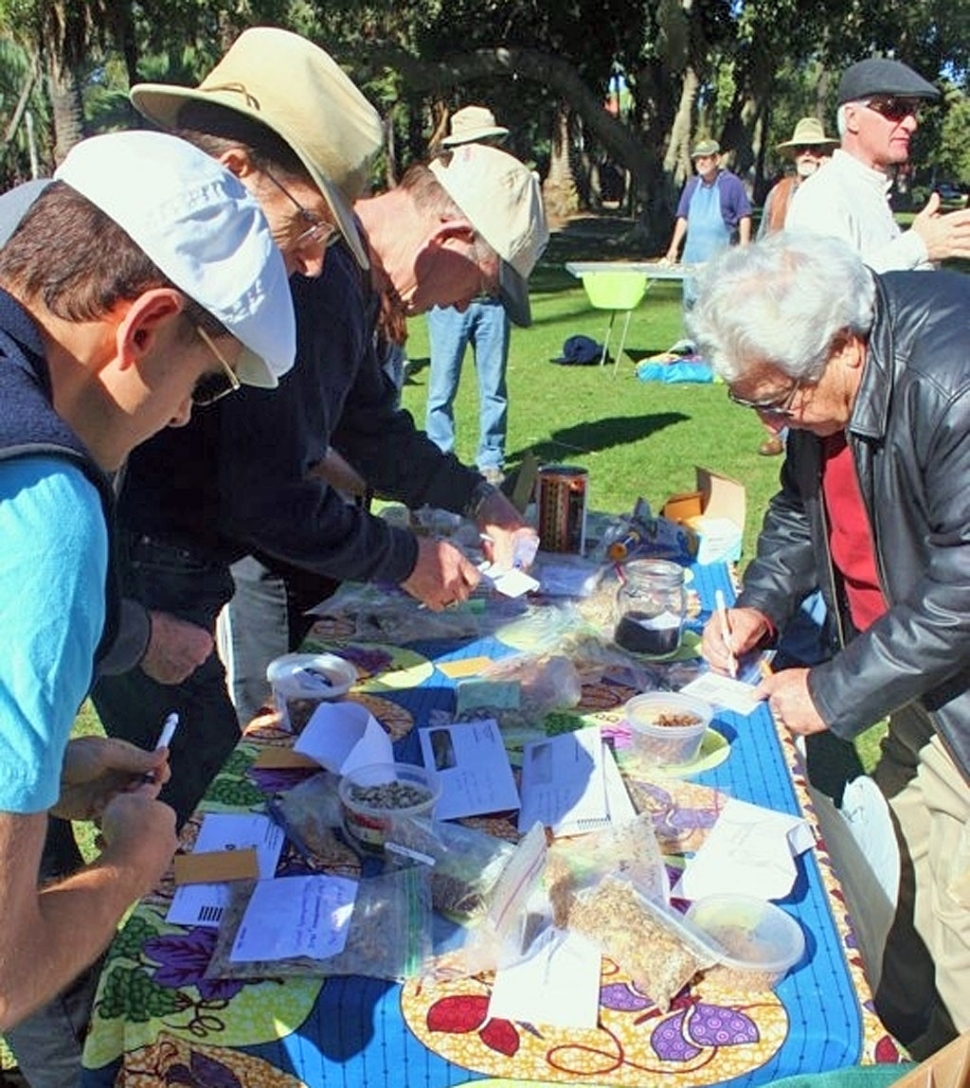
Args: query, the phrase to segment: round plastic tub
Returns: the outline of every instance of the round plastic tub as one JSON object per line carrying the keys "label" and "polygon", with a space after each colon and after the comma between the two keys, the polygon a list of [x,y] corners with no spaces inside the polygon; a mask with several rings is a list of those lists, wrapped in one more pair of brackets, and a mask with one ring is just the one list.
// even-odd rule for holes
{"label": "round plastic tub", "polygon": [[718,966],[709,972],[709,977],[727,987],[748,990],[773,988],[803,956],[805,947],[804,934],[798,922],[775,904],[749,896],[723,894],[705,897],[694,902],[686,914],[688,921],[708,939],[718,959]]}
{"label": "round plastic tub", "polygon": [[367,764],[355,769],[341,778],[338,788],[344,830],[362,849],[377,852],[383,850],[386,835],[398,817],[431,816],[441,793],[441,786],[437,777],[418,765],[399,763]]}
{"label": "round plastic tub", "polygon": [[357,673],[353,664],[333,654],[305,654],[291,653],[274,659],[267,668],[267,679],[272,688],[275,707],[280,714],[285,728],[297,733],[303,729],[319,703],[338,699],[346,695],[357,679]]}
{"label": "round plastic tub", "polygon": [[704,701],[675,692],[650,692],[633,697],[625,704],[624,717],[630,729],[632,752],[634,756],[651,765],[676,765],[689,763],[696,759],[704,734],[713,718],[713,708]]}

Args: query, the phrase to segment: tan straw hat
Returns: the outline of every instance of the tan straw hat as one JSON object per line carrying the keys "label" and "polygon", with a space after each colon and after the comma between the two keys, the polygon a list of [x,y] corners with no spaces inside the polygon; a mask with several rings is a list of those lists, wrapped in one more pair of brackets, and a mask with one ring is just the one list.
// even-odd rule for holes
{"label": "tan straw hat", "polygon": [[371,160],[382,145],[382,125],[378,113],[328,53],[300,36],[278,28],[259,27],[245,30],[196,89],[164,84],[138,84],[131,89],[131,101],[142,114],[163,127],[176,128],[181,107],[189,101],[212,102],[259,121],[280,136],[297,154],[331,208],[342,233],[361,267],[367,267],[367,258],[354,224],[352,205],[367,184]]}
{"label": "tan straw hat", "polygon": [[506,127],[498,125],[492,111],[485,107],[472,105],[462,108],[451,117],[450,126],[450,135],[441,140],[441,145],[447,147],[489,139],[498,139],[506,137],[509,131]]}
{"label": "tan straw hat", "polygon": [[802,146],[812,146],[830,152],[839,145],[839,140],[825,136],[823,124],[816,117],[803,117],[797,122],[791,139],[776,145],[778,150],[786,150]]}

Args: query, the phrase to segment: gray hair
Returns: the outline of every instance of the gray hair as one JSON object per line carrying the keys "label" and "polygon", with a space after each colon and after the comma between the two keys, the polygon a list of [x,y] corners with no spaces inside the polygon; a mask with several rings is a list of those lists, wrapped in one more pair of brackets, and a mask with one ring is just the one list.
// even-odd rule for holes
{"label": "gray hair", "polygon": [[701,274],[697,301],[688,318],[688,329],[701,355],[708,360],[722,379],[731,384],[764,365],[772,365],[797,381],[814,382],[822,376],[836,338],[847,331],[865,339],[874,319],[875,280],[858,255],[840,239],[784,230],[749,246],[729,249],[710,262]]}

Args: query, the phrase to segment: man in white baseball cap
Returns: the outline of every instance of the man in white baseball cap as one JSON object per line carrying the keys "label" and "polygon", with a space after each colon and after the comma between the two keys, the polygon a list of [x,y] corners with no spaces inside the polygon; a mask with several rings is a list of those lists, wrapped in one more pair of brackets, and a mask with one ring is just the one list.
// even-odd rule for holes
{"label": "man in white baseball cap", "polygon": [[[57,1054],[48,1039],[19,1039],[16,1025],[74,979],[70,993],[91,992],[87,969],[107,945],[128,905],[156,884],[176,847],[174,813],[156,797],[168,773],[167,752],[145,752],[121,741],[90,737],[68,743],[74,717],[90,686],[97,659],[112,639],[119,605],[111,559],[113,488],[109,475],[120,467],[133,446],[161,428],[187,423],[193,407],[238,389],[243,380],[270,387],[293,365],[295,326],[284,265],[261,210],[242,185],[208,156],[167,135],[130,133],[98,137],[77,146],[0,251],[0,582],[0,873],[0,1027],[33,1085],[75,1083],[78,1054]],[[99,819],[104,846],[83,873],[37,887],[49,811],[67,819]],[[31,1041],[44,1053],[42,1068],[31,1065]]]}

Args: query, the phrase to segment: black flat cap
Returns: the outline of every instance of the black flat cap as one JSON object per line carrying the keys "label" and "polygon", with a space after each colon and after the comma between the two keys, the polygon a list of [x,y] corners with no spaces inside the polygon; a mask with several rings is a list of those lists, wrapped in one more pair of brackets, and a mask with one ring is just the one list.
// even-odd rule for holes
{"label": "black flat cap", "polygon": [[908,66],[899,61],[885,58],[870,58],[850,66],[841,77],[838,93],[838,104],[864,99],[876,95],[893,95],[912,98],[935,99],[940,97],[940,91]]}

